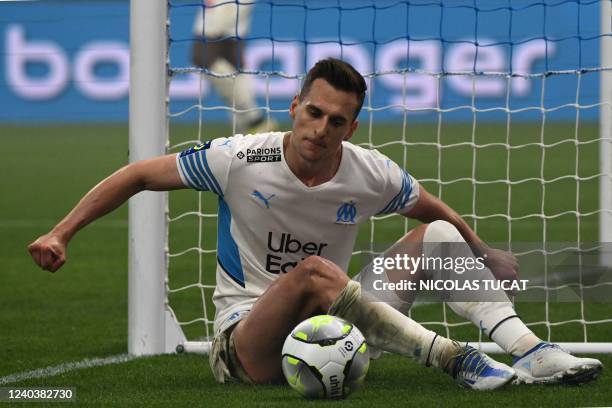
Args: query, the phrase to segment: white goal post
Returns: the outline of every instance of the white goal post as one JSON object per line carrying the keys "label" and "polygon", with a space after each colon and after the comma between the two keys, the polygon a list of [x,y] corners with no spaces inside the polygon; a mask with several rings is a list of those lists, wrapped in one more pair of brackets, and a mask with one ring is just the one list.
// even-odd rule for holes
{"label": "white goal post", "polygon": [[[600,100],[601,104],[600,113],[600,171],[602,175],[600,179],[600,205],[601,209],[600,222],[600,242],[608,243],[612,242],[612,124],[612,70],[603,70],[600,74]],[[600,66],[605,67],[612,67],[612,37],[603,35],[601,39],[600,48]],[[603,1],[601,7],[601,33],[606,34],[612,31],[612,1]],[[612,253],[603,253],[602,265],[612,266]]]}
{"label": "white goal post", "polygon": [[[129,200],[129,229],[128,352],[133,355],[148,355],[175,352],[179,349],[206,353],[209,346],[208,342],[188,341],[168,304],[168,227],[167,222],[168,198],[166,193],[154,192],[142,192]],[[169,96],[168,13],[168,0],[131,0],[130,13],[130,90],[129,113],[129,161],[132,162],[166,154],[168,150],[168,100]],[[611,1],[601,1],[601,31],[603,35],[600,40],[601,58],[600,66],[608,68],[600,71],[600,138],[599,143],[600,167],[599,182],[600,216],[599,222],[600,242],[612,243],[612,70],[612,39],[610,35],[612,16]],[[580,353],[612,353],[612,337],[608,343],[558,343],[569,351]],[[501,352],[498,346],[493,343],[479,343],[484,352]],[[603,254],[602,263],[608,266],[612,265],[612,254]]]}
{"label": "white goal post", "polygon": [[[128,301],[128,353],[135,355],[147,355],[174,352],[178,344],[185,341],[182,332],[171,316],[166,304],[167,252],[167,193],[157,192],[143,192],[129,199],[129,256]],[[129,161],[133,162],[166,154],[168,130],[167,108],[168,86],[167,60],[168,56],[167,17],[167,0],[131,0],[130,11],[130,89],[129,112]]]}

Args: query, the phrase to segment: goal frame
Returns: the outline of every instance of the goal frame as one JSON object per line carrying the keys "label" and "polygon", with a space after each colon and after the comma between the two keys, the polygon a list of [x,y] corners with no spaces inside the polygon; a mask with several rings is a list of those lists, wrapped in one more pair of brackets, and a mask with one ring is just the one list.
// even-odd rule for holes
{"label": "goal frame", "polygon": [[[210,343],[187,341],[168,304],[167,282],[168,260],[168,197],[167,193],[145,191],[131,198],[129,202],[128,339],[128,352],[133,355],[151,355],[181,351],[207,353]],[[129,163],[166,154],[168,149],[168,101],[169,79],[168,32],[168,0],[130,0],[130,88],[129,111]],[[600,221],[600,242],[612,243],[612,71],[603,69],[600,73]],[[570,352],[581,353],[612,353],[612,342],[606,343],[558,343]],[[612,67],[612,36],[604,35],[600,39],[601,61],[600,66]],[[609,35],[612,18],[612,6],[610,1],[601,1],[601,33]],[[495,343],[473,343],[488,354],[504,352]],[[603,253],[601,261],[603,265],[612,265],[612,254]]]}
{"label": "goal frame", "polygon": [[[168,209],[166,192],[144,191],[129,199],[129,227],[128,316],[128,353],[135,355],[148,355],[174,352],[178,344],[185,342],[185,337],[167,305],[167,242],[168,230],[166,217]],[[129,110],[129,163],[166,154],[168,141],[168,89],[169,85],[168,68],[168,0],[130,0],[130,87]]]}

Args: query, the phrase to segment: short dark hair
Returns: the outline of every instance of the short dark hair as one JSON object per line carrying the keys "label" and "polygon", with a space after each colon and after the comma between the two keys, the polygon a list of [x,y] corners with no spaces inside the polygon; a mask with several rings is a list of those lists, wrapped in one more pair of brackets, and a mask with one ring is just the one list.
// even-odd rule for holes
{"label": "short dark hair", "polygon": [[307,95],[310,90],[312,83],[317,79],[323,79],[331,85],[334,89],[356,94],[358,101],[358,105],[353,119],[357,117],[362,107],[367,87],[365,80],[359,72],[351,65],[341,60],[334,58],[327,58],[317,62],[308,72],[304,80],[299,96],[300,102]]}

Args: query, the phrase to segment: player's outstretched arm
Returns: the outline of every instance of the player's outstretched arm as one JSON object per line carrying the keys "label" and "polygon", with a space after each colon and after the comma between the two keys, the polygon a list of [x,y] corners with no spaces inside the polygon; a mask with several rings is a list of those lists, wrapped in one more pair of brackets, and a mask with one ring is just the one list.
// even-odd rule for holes
{"label": "player's outstretched arm", "polygon": [[68,243],[77,232],[91,222],[114,210],[134,195],[143,190],[163,191],[186,188],[180,178],[176,163],[176,155],[173,154],[130,164],[120,169],[99,183],[88,192],[64,219],[59,222],[50,232],[40,237],[27,247],[35,263],[45,270],[54,272],[64,264],[66,259],[66,248]]}
{"label": "player's outstretched arm", "polygon": [[518,263],[515,256],[509,252],[489,247],[486,243],[484,243],[456,211],[441,200],[428,192],[420,184],[419,189],[419,199],[411,209],[403,215],[413,218],[425,223],[429,223],[438,220],[444,220],[454,225],[471,248],[476,256],[482,256],[486,254],[486,263],[497,279],[516,279],[518,270]]}

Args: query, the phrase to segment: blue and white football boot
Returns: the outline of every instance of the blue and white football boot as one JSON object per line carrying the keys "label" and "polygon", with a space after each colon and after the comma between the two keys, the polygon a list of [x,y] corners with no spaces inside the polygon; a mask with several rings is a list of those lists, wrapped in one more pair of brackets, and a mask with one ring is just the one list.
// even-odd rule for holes
{"label": "blue and white football boot", "polygon": [[516,378],[515,370],[508,366],[492,359],[485,354],[470,346],[466,345],[460,354],[455,357],[455,364],[453,370],[453,376],[458,384],[463,387],[476,390],[493,390],[501,387]]}
{"label": "blue and white football boot", "polygon": [[589,382],[596,379],[603,369],[603,365],[599,360],[591,358],[579,358],[570,354],[557,345],[545,342],[542,342],[520,357],[513,357],[513,367],[517,374],[517,377],[513,384],[572,384],[577,385]]}

